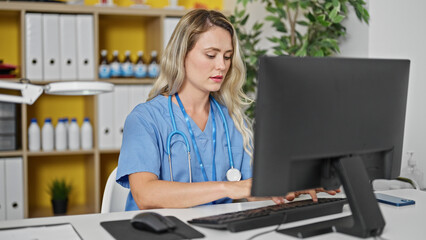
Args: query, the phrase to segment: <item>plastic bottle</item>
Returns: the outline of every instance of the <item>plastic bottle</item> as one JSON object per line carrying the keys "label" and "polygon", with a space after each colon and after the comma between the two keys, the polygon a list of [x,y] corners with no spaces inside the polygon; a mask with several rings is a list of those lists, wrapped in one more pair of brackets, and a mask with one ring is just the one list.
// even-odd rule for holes
{"label": "plastic bottle", "polygon": [[51,122],[51,118],[46,118],[44,124],[42,128],[42,150],[45,151],[53,151],[54,147],[54,130],[53,126]]}
{"label": "plastic bottle", "polygon": [[69,133],[69,128],[70,122],[69,124],[69,119],[68,117],[64,117],[63,119],[62,117],[66,130],[66,148],[69,149],[68,137]]}
{"label": "plastic bottle", "polygon": [[419,185],[420,189],[424,189],[425,188],[424,179],[424,174],[422,170],[420,170],[415,159],[414,157],[413,159],[413,152],[406,152],[410,155],[409,157],[407,166],[403,168],[402,173],[401,171],[401,176],[413,180]]}
{"label": "plastic bottle", "polygon": [[71,123],[69,127],[68,138],[69,149],[72,150],[79,150],[80,148],[80,133],[79,135],[80,130],[76,120],[76,118],[72,118]]}
{"label": "plastic bottle", "polygon": [[55,148],[56,150],[61,151],[66,150],[67,146],[67,139],[66,141],[67,136],[66,127],[64,121],[64,119],[59,119],[55,129]]}
{"label": "plastic bottle", "polygon": [[110,76],[113,77],[120,77],[121,75],[121,64],[118,57],[118,52],[119,51],[115,50],[113,52],[113,58],[110,64]]}
{"label": "plastic bottle", "polygon": [[123,77],[133,77],[134,75],[133,68],[133,64],[130,57],[130,52],[131,51],[127,50],[125,52],[125,57],[124,61],[121,65],[121,72]]}
{"label": "plastic bottle", "polygon": [[84,121],[81,128],[81,147],[86,150],[88,149],[92,149],[93,147],[93,133],[92,126],[91,126],[89,118],[85,117]]}
{"label": "plastic bottle", "polygon": [[138,55],[137,61],[136,62],[134,66],[134,76],[137,78],[145,78],[147,75],[147,66],[143,58],[143,51],[138,51],[137,55]]}
{"label": "plastic bottle", "polygon": [[111,72],[111,71],[107,58],[107,50],[102,50],[101,52],[101,56],[99,68],[99,78],[105,79],[106,78],[110,78]]}
{"label": "plastic bottle", "polygon": [[28,131],[28,140],[29,150],[32,151],[40,151],[41,144],[40,141],[40,128],[38,125],[36,118],[32,118],[31,121]]}
{"label": "plastic bottle", "polygon": [[152,51],[151,54],[151,59],[148,68],[148,77],[153,78],[154,78],[158,77],[159,73],[159,66],[157,58],[157,53],[156,51]]}

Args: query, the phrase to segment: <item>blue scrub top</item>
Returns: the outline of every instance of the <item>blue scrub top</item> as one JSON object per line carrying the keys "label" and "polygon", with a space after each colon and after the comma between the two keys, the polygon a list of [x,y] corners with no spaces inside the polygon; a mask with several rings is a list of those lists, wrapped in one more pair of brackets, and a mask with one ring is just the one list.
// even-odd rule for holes
{"label": "blue scrub top", "polygon": [[[133,173],[140,172],[150,172],[158,176],[159,180],[171,180],[167,151],[167,139],[173,128],[168,108],[168,101],[167,97],[160,95],[150,101],[136,106],[126,119],[124,127],[123,140],[119,158],[116,181],[124,187],[130,188],[128,176]],[[234,166],[242,172],[242,180],[252,178],[252,173],[249,155],[244,151],[242,135],[236,128],[230,116],[226,107],[221,105],[222,110],[226,118],[229,130]],[[222,118],[215,104],[212,112],[215,114],[217,134],[216,145],[216,158],[215,156],[217,181],[227,181],[226,173],[230,167],[225,130]],[[203,132],[190,117],[192,128],[209,181],[212,181],[212,161],[213,151],[212,122],[211,111],[205,128]],[[186,145],[181,135],[174,135],[171,141],[171,157],[174,182],[189,182],[189,174]],[[183,132],[188,139],[191,149],[191,158],[192,178],[193,182],[203,182],[204,180],[191,140],[185,120],[180,108],[176,104],[172,103],[173,112],[175,117],[177,129]],[[130,191],[126,204],[126,211],[139,209],[136,204]],[[233,201],[227,197],[214,202],[218,203],[228,203]]]}

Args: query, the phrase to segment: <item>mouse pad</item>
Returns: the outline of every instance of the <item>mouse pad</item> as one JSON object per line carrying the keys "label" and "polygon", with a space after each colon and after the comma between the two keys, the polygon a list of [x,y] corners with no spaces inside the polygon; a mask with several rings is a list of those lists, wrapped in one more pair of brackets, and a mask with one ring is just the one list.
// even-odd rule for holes
{"label": "mouse pad", "polygon": [[203,234],[191,227],[177,218],[173,216],[167,216],[167,218],[173,221],[177,226],[174,232],[158,233],[154,233],[147,231],[140,230],[136,229],[131,225],[130,220],[106,221],[100,223],[102,227],[110,233],[115,239],[120,240],[138,240],[142,239],[163,240],[193,239],[198,238],[204,238]]}

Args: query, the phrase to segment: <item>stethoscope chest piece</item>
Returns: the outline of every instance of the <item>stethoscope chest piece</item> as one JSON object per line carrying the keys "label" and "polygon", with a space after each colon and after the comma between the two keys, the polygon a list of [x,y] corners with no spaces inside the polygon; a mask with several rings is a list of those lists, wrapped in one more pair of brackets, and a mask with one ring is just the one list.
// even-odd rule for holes
{"label": "stethoscope chest piece", "polygon": [[240,181],[241,179],[241,173],[238,169],[234,168],[231,168],[227,171],[226,176],[228,181]]}

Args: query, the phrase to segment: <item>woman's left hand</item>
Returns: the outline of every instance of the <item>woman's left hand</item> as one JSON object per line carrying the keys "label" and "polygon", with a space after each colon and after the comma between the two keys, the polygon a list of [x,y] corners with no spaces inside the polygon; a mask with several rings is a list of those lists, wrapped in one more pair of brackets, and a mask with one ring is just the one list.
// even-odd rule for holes
{"label": "woman's left hand", "polygon": [[313,189],[298,191],[288,193],[285,197],[272,197],[272,200],[277,204],[281,204],[285,203],[284,199],[291,201],[295,199],[297,197],[303,194],[309,194],[314,202],[317,202],[318,200],[317,195],[315,195],[319,192],[325,192],[331,195],[335,195],[335,194],[340,192],[340,189],[332,190],[326,190],[322,188],[315,188],[317,189]]}

